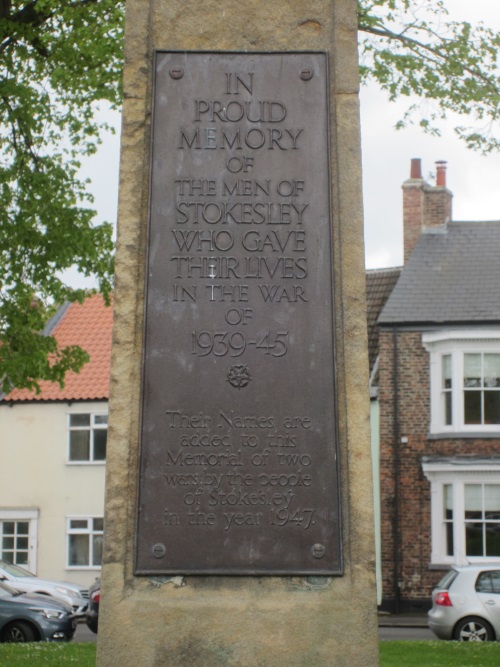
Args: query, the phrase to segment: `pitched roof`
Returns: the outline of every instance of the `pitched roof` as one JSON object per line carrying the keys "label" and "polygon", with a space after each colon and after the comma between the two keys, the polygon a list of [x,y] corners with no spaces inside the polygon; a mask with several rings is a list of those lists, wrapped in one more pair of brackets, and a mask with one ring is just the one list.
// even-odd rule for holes
{"label": "pitched roof", "polygon": [[379,324],[457,324],[499,322],[500,318],[500,221],[486,222],[451,222],[442,227],[424,230],[379,318]]}
{"label": "pitched roof", "polygon": [[52,335],[57,339],[59,346],[78,345],[88,352],[91,361],[84,365],[80,373],[68,372],[65,378],[65,386],[61,389],[58,384],[46,381],[40,381],[41,393],[22,389],[15,389],[3,398],[3,402],[39,401],[107,400],[109,396],[109,381],[111,352],[112,306],[107,308],[101,295],[94,295],[85,299],[83,304],[75,303],[67,304],[61,308],[45,329],[45,333]]}
{"label": "pitched roof", "polygon": [[379,330],[377,325],[377,321],[381,312],[394,288],[402,270],[401,266],[394,268],[367,270],[366,275],[367,319],[368,331],[368,345],[370,374],[372,370],[378,355],[378,350]]}

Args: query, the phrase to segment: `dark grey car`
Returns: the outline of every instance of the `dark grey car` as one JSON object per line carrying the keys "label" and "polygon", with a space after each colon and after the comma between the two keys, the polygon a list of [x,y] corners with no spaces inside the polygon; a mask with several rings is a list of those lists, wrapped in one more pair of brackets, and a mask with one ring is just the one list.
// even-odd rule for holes
{"label": "dark grey car", "polygon": [[89,629],[96,634],[98,633],[98,620],[99,614],[100,592],[100,577],[89,587],[89,604],[85,615],[86,617],[86,623]]}
{"label": "dark grey car", "polygon": [[76,619],[70,606],[57,600],[41,595],[20,593],[6,584],[0,583],[0,642],[67,641],[72,640],[76,627]]}
{"label": "dark grey car", "polygon": [[88,591],[86,588],[73,583],[53,581],[41,579],[22,567],[0,559],[0,580],[17,590],[24,593],[33,593],[42,594],[52,597],[69,605],[73,608],[74,613],[78,616],[83,616],[88,604]]}

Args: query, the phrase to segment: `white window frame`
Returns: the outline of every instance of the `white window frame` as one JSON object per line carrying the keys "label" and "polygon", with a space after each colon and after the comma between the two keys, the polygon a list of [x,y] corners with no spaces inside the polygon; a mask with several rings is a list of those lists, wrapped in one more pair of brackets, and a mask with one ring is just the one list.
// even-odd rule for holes
{"label": "white window frame", "polygon": [[[460,434],[471,436],[475,434],[500,434],[500,424],[464,424],[464,389],[463,385],[464,371],[464,353],[495,353],[500,354],[500,330],[489,330],[477,328],[469,330],[442,330],[438,332],[426,333],[422,335],[422,343],[430,355],[430,377],[431,417],[429,430],[431,434]],[[445,413],[443,397],[442,374],[442,364],[444,355],[451,355],[452,382],[451,399],[452,413],[452,425],[445,424]]]}
{"label": "white window frame", "polygon": [[[103,516],[66,516],[66,569],[71,570],[100,571],[103,565],[92,565],[93,557],[93,544],[92,535],[104,535],[104,531],[96,531],[92,529],[93,522],[95,519],[99,519],[103,520]],[[88,553],[89,559],[89,565],[70,565],[70,535],[83,535],[89,535],[89,549]],[[87,520],[87,529],[79,528],[71,528],[71,521],[82,521]]]}
{"label": "white window frame", "polygon": [[[488,557],[470,556],[466,555],[464,502],[465,496],[464,486],[471,484],[495,484],[500,486],[500,460],[494,461],[482,461],[478,459],[451,459],[443,462],[423,461],[422,466],[423,472],[431,484],[431,564],[436,565],[498,562],[500,556]],[[444,485],[452,485],[453,507],[453,532],[454,554],[450,557],[446,552],[446,533],[444,525]]]}
{"label": "white window frame", "polygon": [[[105,426],[94,422],[97,417],[108,417],[108,411],[102,410],[93,412],[88,410],[72,411],[67,413],[67,465],[106,465],[106,458],[102,460],[93,460],[94,453],[93,432],[96,430],[104,430],[108,431],[108,421]],[[71,431],[90,431],[89,459],[85,460],[73,460],[70,458],[71,446]],[[90,415],[90,422],[89,426],[71,426],[71,416]]]}
{"label": "white window frame", "polygon": [[22,509],[0,509],[0,521],[29,521],[29,533],[28,538],[29,542],[28,551],[29,549],[28,564],[23,566],[34,574],[37,574],[37,556],[38,534],[38,528],[39,510],[36,508],[26,508]]}

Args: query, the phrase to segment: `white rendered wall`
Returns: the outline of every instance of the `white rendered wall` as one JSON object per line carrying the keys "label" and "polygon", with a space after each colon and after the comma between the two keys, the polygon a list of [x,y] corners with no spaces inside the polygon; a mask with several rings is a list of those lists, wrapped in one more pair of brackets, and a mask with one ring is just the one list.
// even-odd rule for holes
{"label": "white rendered wall", "polygon": [[0,406],[0,510],[23,509],[38,509],[39,513],[36,552],[36,574],[43,578],[69,581],[89,586],[99,574],[99,569],[76,569],[67,567],[66,517],[103,517],[104,504],[105,464],[67,464],[68,454],[68,414],[78,412],[86,413],[95,412],[107,413],[107,402],[71,403],[31,403]]}

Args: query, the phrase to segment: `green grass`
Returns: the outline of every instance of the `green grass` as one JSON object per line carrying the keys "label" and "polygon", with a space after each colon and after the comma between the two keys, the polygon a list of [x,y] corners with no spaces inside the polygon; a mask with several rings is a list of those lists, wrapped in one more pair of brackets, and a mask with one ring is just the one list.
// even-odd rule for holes
{"label": "green grass", "polygon": [[[384,641],[380,643],[381,649],[380,667],[498,667],[500,663],[500,643],[483,644],[436,641]],[[74,667],[95,667],[95,657],[96,647],[94,643],[64,644],[32,643],[34,644],[0,644],[0,667],[63,667],[67,665]]]}
{"label": "green grass", "polygon": [[500,667],[500,643],[467,643],[440,641],[420,641],[380,641],[380,667]]}
{"label": "green grass", "polygon": [[73,667],[95,667],[96,653],[96,645],[92,643],[82,643],[60,644],[38,642],[27,644],[0,644],[0,667],[63,667],[67,665]]}

